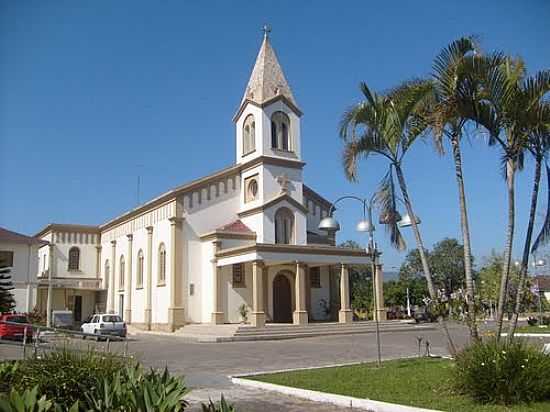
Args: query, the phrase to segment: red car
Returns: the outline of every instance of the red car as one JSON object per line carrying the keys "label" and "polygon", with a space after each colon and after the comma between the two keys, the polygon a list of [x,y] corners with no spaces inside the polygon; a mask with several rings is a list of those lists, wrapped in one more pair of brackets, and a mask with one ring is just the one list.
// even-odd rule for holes
{"label": "red car", "polygon": [[[26,315],[18,313],[4,313],[0,315],[0,339],[23,340],[26,328],[27,330],[27,339],[32,340],[33,331],[31,326],[19,325],[11,324],[14,323],[20,323],[24,324],[29,323]],[[9,322],[11,323],[4,323]]]}

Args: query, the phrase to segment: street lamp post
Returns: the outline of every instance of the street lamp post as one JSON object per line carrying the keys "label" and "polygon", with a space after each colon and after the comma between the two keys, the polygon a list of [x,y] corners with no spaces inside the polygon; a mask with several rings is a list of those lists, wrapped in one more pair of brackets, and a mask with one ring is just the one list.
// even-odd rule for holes
{"label": "street lamp post", "polygon": [[[377,355],[377,365],[381,366],[381,344],[379,322],[377,289],[376,285],[377,281],[377,266],[379,254],[374,237],[375,227],[372,216],[372,212],[375,196],[374,194],[369,200],[360,198],[355,196],[347,195],[339,198],[332,204],[327,217],[321,220],[318,226],[320,230],[324,230],[334,234],[340,230],[340,224],[333,216],[336,204],[342,200],[351,199],[361,202],[363,206],[363,219],[357,223],[356,230],[359,232],[367,232],[369,236],[368,244],[366,250],[367,254],[371,256],[371,266],[373,289],[373,318],[375,322],[376,329]],[[410,216],[407,214],[399,220],[398,225],[401,227],[407,227],[412,225]],[[419,219],[417,217],[417,223],[420,223]],[[395,216],[399,216],[397,212]]]}
{"label": "street lamp post", "polygon": [[[537,284],[538,298],[539,320],[539,326],[542,327],[543,325],[542,301],[542,298],[540,286],[540,281],[539,277],[535,273]],[[538,259],[538,261],[535,257],[535,262],[534,260],[533,264],[536,268],[544,267],[547,263],[546,260],[542,259]]]}

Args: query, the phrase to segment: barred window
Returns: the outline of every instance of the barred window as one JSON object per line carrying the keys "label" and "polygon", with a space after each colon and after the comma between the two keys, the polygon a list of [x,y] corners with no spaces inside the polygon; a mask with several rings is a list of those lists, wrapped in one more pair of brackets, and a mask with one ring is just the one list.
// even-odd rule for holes
{"label": "barred window", "polygon": [[312,288],[321,288],[320,267],[311,267],[310,270],[310,284]]}
{"label": "barred window", "polygon": [[136,288],[142,288],[143,286],[143,276],[144,262],[144,258],[142,250],[139,250],[138,254],[137,267],[137,275]]}
{"label": "barred window", "polygon": [[120,259],[119,268],[119,289],[123,289],[125,285],[125,260],[124,255],[121,255]]}
{"label": "barred window", "polygon": [[244,288],[245,286],[245,272],[244,263],[239,263],[237,264],[233,264],[232,269],[232,280],[233,288]]}
{"label": "barred window", "polygon": [[158,273],[158,284],[163,285],[165,284],[166,278],[166,251],[164,243],[161,243],[159,247],[159,252]]}
{"label": "barred window", "polygon": [[80,251],[78,247],[73,247],[69,249],[68,258],[68,270],[71,271],[78,271],[79,269]]}

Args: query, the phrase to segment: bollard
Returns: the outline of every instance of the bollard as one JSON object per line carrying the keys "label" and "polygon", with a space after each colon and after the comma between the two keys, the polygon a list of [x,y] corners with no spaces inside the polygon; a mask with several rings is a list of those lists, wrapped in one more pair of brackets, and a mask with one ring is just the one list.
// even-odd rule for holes
{"label": "bollard", "polygon": [[106,342],[106,352],[110,352],[110,339],[111,338],[107,337]]}
{"label": "bollard", "polygon": [[426,356],[429,357],[431,356],[430,351],[430,342],[428,341],[427,340],[425,344],[426,346]]}
{"label": "bollard", "polygon": [[421,357],[421,345],[423,338],[422,336],[417,336],[416,339],[417,339],[418,347],[418,357]]}
{"label": "bollard", "polygon": [[26,359],[26,354],[27,336],[27,329],[26,325],[24,329],[23,342],[23,359]]}
{"label": "bollard", "polygon": [[125,339],[124,350],[124,357],[127,357],[128,355],[128,341],[129,340]]}
{"label": "bollard", "polygon": [[37,330],[36,336],[35,336],[33,348],[34,350],[33,356],[35,359],[37,358],[38,346],[39,341],[40,337],[40,327],[38,327]]}

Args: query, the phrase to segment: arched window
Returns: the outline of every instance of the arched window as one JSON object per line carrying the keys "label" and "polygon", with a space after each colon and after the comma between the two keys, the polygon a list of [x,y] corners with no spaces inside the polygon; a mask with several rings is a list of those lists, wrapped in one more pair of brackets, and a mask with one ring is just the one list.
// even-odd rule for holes
{"label": "arched window", "polygon": [[140,249],[138,253],[137,262],[137,273],[136,288],[142,288],[143,286],[143,278],[144,262],[144,258],[142,250]]}
{"label": "arched window", "polygon": [[166,251],[165,246],[162,242],[159,246],[158,265],[158,284],[160,285],[164,285],[166,280]]}
{"label": "arched window", "polygon": [[243,130],[243,155],[253,152],[255,149],[255,123],[253,115],[249,115],[244,119]]}
{"label": "arched window", "polygon": [[71,271],[78,271],[79,269],[80,251],[78,247],[73,247],[69,249],[68,260],[68,270]]}
{"label": "arched window", "polygon": [[104,276],[106,288],[108,289],[109,285],[110,277],[110,267],[109,260],[107,260],[105,261],[104,270]]}
{"label": "arched window", "polygon": [[291,210],[285,207],[284,207],[277,210],[275,214],[275,243],[280,244],[294,244],[294,216]]}
{"label": "arched window", "polygon": [[119,270],[119,289],[123,289],[125,285],[125,260],[124,255],[121,255],[120,259]]}
{"label": "arched window", "polygon": [[286,151],[292,151],[291,139],[290,132],[290,120],[288,116],[284,113],[279,110],[272,115],[271,120],[271,135],[272,147],[278,149]]}

